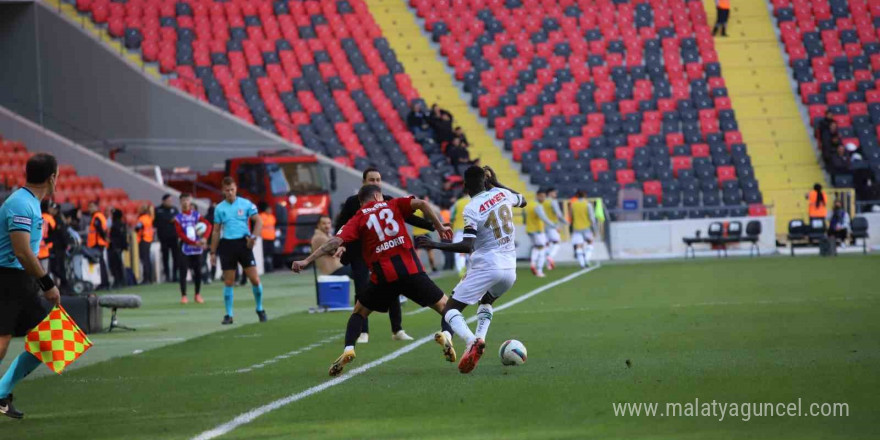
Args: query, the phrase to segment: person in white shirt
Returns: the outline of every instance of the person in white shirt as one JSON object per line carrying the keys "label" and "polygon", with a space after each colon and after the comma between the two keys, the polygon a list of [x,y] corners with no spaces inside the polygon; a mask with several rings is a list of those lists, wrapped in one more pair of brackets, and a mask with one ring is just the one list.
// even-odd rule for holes
{"label": "person in white shirt", "polygon": [[[453,290],[452,297],[445,306],[441,323],[443,330],[435,334],[435,341],[443,346],[448,361],[455,361],[455,353],[452,344],[452,332],[456,333],[465,340],[467,348],[458,365],[460,373],[469,373],[475,368],[485,348],[485,340],[492,317],[492,304],[513,286],[516,276],[515,228],[513,218],[513,207],[524,207],[526,203],[523,197],[500,184],[491,168],[472,166],[465,171],[465,188],[471,199],[464,209],[464,230],[461,243],[442,243],[433,241],[426,237],[419,237],[416,241],[416,247],[470,254],[467,274]],[[476,332],[471,331],[461,312],[465,307],[478,303]]]}

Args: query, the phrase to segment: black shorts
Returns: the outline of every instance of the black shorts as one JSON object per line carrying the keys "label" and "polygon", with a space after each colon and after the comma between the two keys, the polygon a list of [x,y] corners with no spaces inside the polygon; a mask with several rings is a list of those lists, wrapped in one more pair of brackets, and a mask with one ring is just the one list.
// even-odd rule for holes
{"label": "black shorts", "polygon": [[255,266],[256,262],[252,250],[248,248],[246,238],[232,240],[228,239],[221,239],[218,248],[218,252],[221,263],[221,268],[223,271],[236,270],[236,266],[239,264],[244,268]]}
{"label": "black shorts", "polygon": [[727,24],[729,17],[730,11],[731,10],[727,9],[716,8],[717,14],[717,24]]}
{"label": "black shorts", "polygon": [[402,278],[392,282],[369,283],[368,287],[358,296],[358,300],[362,305],[371,310],[384,313],[388,311],[392,301],[399,301],[399,295],[403,295],[423,307],[433,305],[445,295],[442,291],[425,272]]}
{"label": "black shorts", "polygon": [[23,336],[37,325],[47,316],[49,311],[48,304],[42,301],[39,294],[40,290],[35,279],[21,270],[0,268],[0,335]]}

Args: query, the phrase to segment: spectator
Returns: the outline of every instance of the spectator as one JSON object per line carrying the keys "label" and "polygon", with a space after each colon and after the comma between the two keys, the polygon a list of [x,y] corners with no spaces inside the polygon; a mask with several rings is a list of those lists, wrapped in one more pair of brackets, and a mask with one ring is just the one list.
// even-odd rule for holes
{"label": "spectator", "polygon": [[832,147],[832,138],[838,135],[837,130],[837,124],[833,117],[832,113],[828,111],[823,119],[819,120],[816,125],[816,136],[820,150],[826,163],[837,149]]}
{"label": "spectator", "polygon": [[138,251],[139,260],[142,267],[142,284],[150,284],[154,282],[155,278],[150,250],[153,242],[155,233],[153,225],[155,216],[152,205],[144,203],[140,208],[138,220],[135,229],[137,233]]}
{"label": "spectator", "polygon": [[453,118],[449,112],[441,108],[436,104],[434,104],[431,109],[429,123],[434,133],[434,140],[441,146],[450,142],[454,135],[452,130]]}
{"label": "spectator", "polygon": [[111,209],[110,242],[109,244],[108,257],[110,269],[113,279],[113,286],[117,288],[126,287],[125,274],[122,255],[123,251],[128,250],[128,233],[126,225],[123,218],[123,214],[121,210]]}
{"label": "spectator", "polygon": [[446,153],[454,169],[456,174],[461,175],[469,166],[477,164],[479,160],[471,160],[469,152],[465,146],[461,144],[461,138],[453,138],[452,142]]}
{"label": "spectator", "polygon": [[836,154],[832,157],[828,166],[829,173],[833,175],[850,173],[850,167],[849,158],[843,145],[839,145],[837,148]]}
{"label": "spectator", "polygon": [[845,248],[845,241],[847,236],[847,232],[850,226],[850,220],[849,215],[840,201],[835,201],[834,206],[828,230],[828,235],[833,238]]}
{"label": "spectator", "polygon": [[410,112],[407,118],[407,125],[411,132],[412,131],[416,138],[425,136],[429,137],[433,137],[433,132],[430,125],[430,114],[419,101],[413,101]]}
{"label": "spectator", "polygon": [[463,131],[462,127],[458,126],[456,126],[453,132],[453,137],[458,138],[459,138],[462,145],[466,147],[470,147],[470,144],[466,136]]}
{"label": "spectator", "polygon": [[810,219],[818,218],[824,220],[827,216],[827,196],[819,183],[815,183],[813,190],[809,192],[807,197],[808,201],[808,213]]}
{"label": "spectator", "polygon": [[729,18],[730,10],[730,0],[716,0],[716,22],[713,28],[712,35],[715,36],[720,29],[722,37],[727,37],[726,29]]}
{"label": "spectator", "polygon": [[66,264],[68,241],[68,225],[70,220],[68,216],[64,214],[59,206],[54,203],[50,205],[50,214],[54,217],[56,226],[52,232],[50,232],[48,240],[52,245],[50,253],[50,271],[54,277],[58,282],[59,287],[64,288],[68,287],[66,272]]}
{"label": "spectator", "polygon": [[[171,194],[164,194],[161,200],[161,205],[155,209],[155,225],[158,235],[161,247],[161,259],[163,272],[166,282],[176,282],[178,274],[179,247],[177,235],[173,224],[173,220],[179,212],[179,209],[173,205]],[[169,257],[171,261],[169,266]]]}
{"label": "spectator", "polygon": [[[352,273],[351,266],[345,266],[341,263],[340,258],[330,255],[325,255],[316,259],[316,268],[321,275],[345,275],[351,277]],[[312,251],[316,250],[331,238],[332,223],[329,216],[321,216],[316,226],[311,242]]]}

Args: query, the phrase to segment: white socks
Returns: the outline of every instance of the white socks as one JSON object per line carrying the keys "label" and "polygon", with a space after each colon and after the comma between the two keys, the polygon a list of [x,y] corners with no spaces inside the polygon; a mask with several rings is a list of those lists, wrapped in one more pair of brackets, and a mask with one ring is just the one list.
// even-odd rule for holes
{"label": "white socks", "polygon": [[550,243],[549,248],[547,256],[549,259],[554,260],[559,248],[559,244],[558,242],[556,243]]}
{"label": "white socks", "polygon": [[475,336],[485,341],[489,326],[491,322],[493,314],[493,307],[489,304],[480,304],[477,310],[477,316],[478,318]]}
{"label": "white socks", "polygon": [[585,252],[583,248],[582,247],[578,247],[575,251],[576,258],[581,268],[585,268],[586,266]]}
{"label": "white socks", "polygon": [[585,247],[584,255],[585,265],[581,267],[584,267],[590,264],[590,261],[594,246],[593,244],[587,244]]}
{"label": "white socks", "polygon": [[467,344],[471,344],[476,337],[475,336],[468,326],[464,317],[460,311],[452,309],[445,314],[444,318],[453,330],[453,332],[460,336]]}
{"label": "white socks", "polygon": [[530,263],[532,267],[537,267],[538,257],[538,255],[540,251],[541,250],[535,247],[532,247],[530,255]]}
{"label": "white socks", "polygon": [[536,266],[538,274],[539,273],[543,273],[543,269],[546,261],[546,249],[544,248],[540,248],[542,249],[538,249],[537,258],[537,262]]}

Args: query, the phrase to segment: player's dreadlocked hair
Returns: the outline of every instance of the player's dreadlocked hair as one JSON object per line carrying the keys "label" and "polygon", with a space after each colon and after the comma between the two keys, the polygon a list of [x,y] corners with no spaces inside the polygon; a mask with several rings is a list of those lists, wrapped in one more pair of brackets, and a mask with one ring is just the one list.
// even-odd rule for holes
{"label": "player's dreadlocked hair", "polygon": [[482,168],[478,166],[471,166],[464,172],[464,186],[469,195],[473,196],[481,192],[485,189],[485,175],[486,171]]}
{"label": "player's dreadlocked hair", "polygon": [[359,191],[358,195],[358,199],[361,204],[366,203],[364,202],[369,201],[375,196],[373,195],[377,193],[381,194],[382,191],[380,187],[376,185],[364,185]]}

